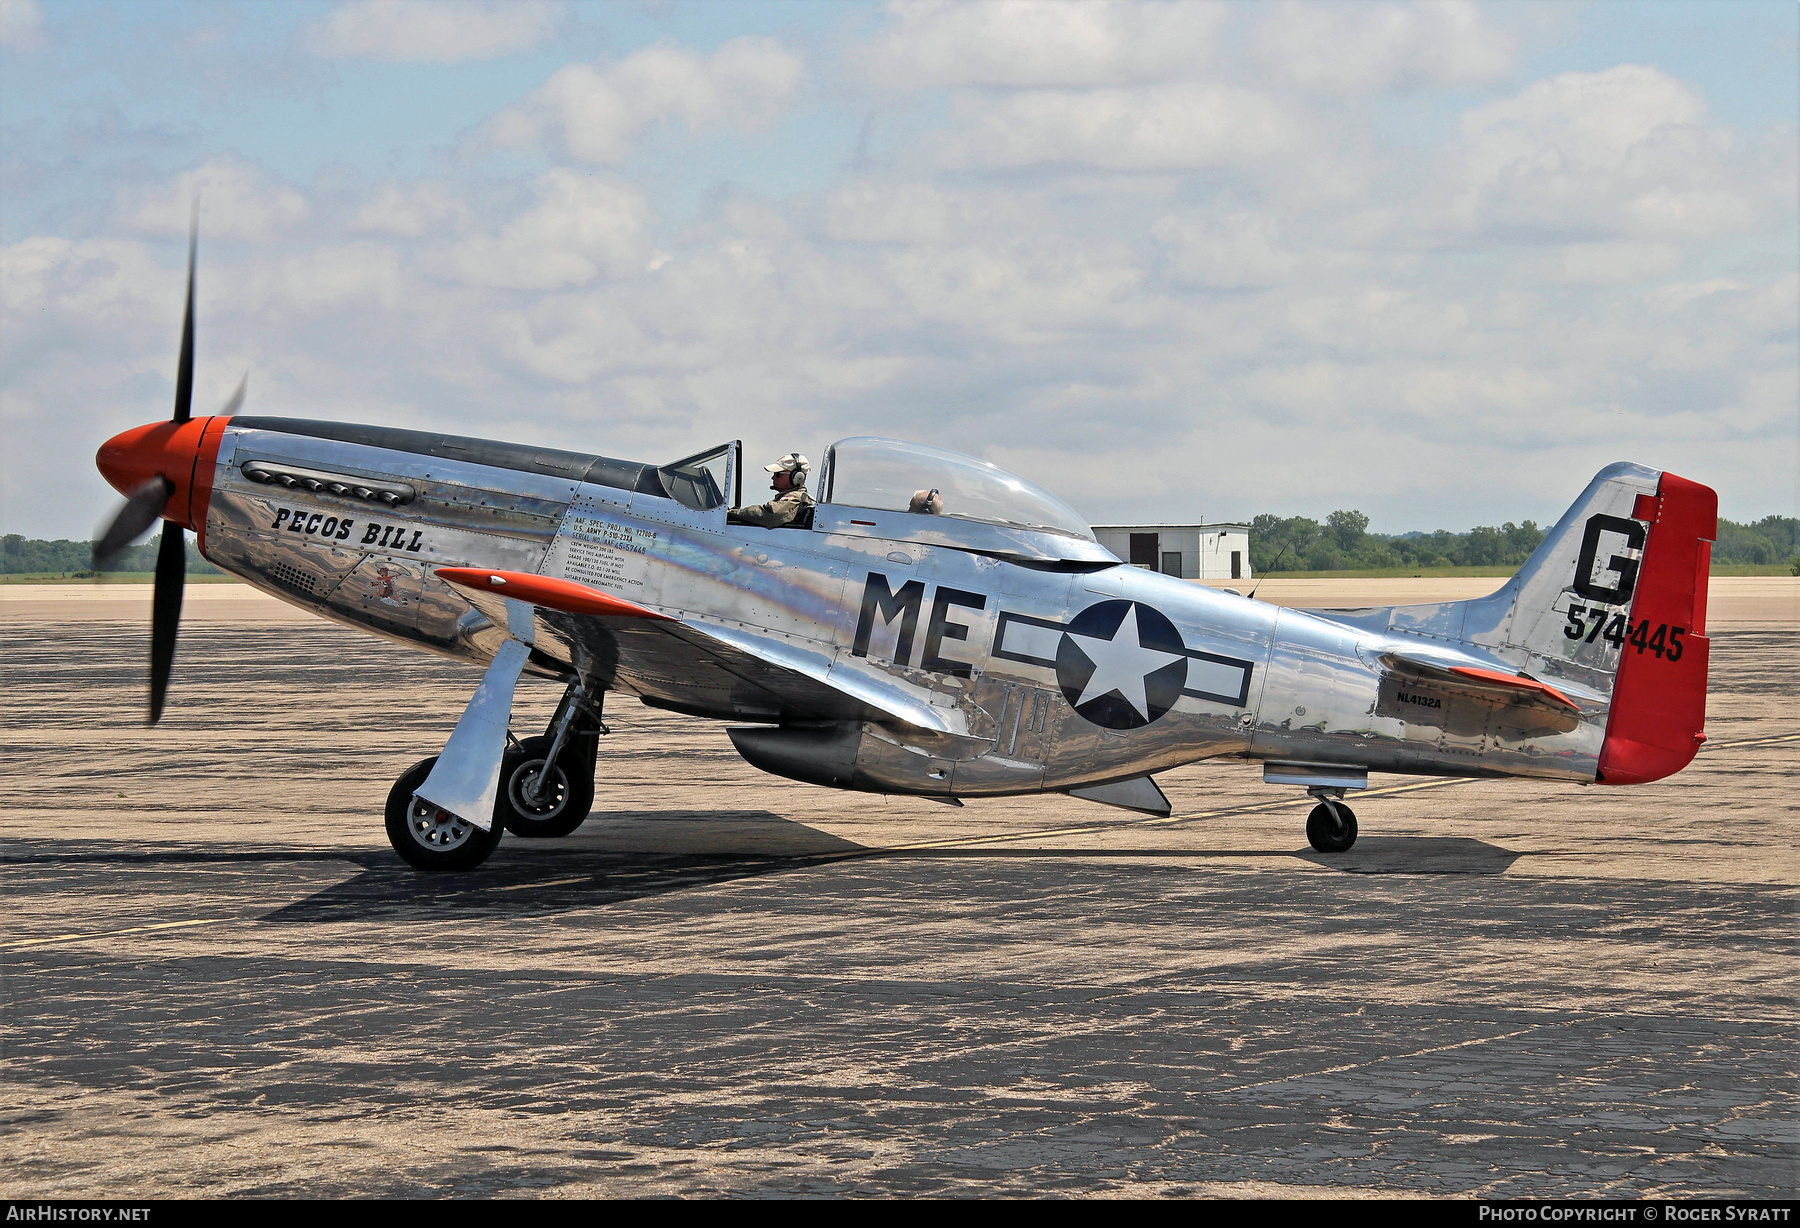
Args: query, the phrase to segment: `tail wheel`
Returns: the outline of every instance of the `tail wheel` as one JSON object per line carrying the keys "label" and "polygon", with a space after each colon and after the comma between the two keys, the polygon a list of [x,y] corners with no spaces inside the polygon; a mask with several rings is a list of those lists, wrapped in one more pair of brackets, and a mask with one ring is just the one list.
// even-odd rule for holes
{"label": "tail wheel", "polygon": [[574,831],[587,817],[594,801],[594,780],[580,753],[568,744],[546,775],[546,759],[553,741],[548,735],[528,738],[503,760],[496,817],[516,836],[531,838],[562,837]]}
{"label": "tail wheel", "polygon": [[495,820],[487,832],[463,818],[415,796],[424,783],[436,761],[436,756],[420,761],[400,777],[390,791],[386,806],[386,831],[391,844],[402,859],[417,869],[428,871],[465,871],[475,868],[489,856],[502,838],[502,824]]}
{"label": "tail wheel", "polygon": [[1353,811],[1343,802],[1325,798],[1310,813],[1305,827],[1310,846],[1322,853],[1337,853],[1347,851],[1355,842],[1358,834],[1357,821]]}

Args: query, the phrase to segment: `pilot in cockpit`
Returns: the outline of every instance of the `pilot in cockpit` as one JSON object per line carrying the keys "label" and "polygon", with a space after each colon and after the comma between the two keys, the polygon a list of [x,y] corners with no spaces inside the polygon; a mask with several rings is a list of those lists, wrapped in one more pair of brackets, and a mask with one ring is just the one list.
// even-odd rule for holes
{"label": "pilot in cockpit", "polygon": [[814,506],[814,501],[804,488],[811,465],[805,456],[795,452],[764,467],[772,476],[771,487],[776,493],[776,497],[762,504],[733,509],[727,515],[728,523],[774,528],[792,525]]}
{"label": "pilot in cockpit", "polygon": [[940,515],[944,513],[944,501],[939,490],[935,487],[928,490],[919,490],[914,492],[910,499],[908,512],[916,514]]}

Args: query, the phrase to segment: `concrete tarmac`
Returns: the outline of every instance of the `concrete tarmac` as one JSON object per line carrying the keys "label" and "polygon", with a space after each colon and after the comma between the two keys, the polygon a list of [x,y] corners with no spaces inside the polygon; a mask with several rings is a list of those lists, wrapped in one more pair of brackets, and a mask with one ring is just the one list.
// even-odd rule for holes
{"label": "concrete tarmac", "polygon": [[[379,815],[390,781],[443,743],[476,672],[319,622],[217,615],[243,592],[191,603],[164,724],[142,727],[145,629],[123,615],[28,617],[23,598],[4,594],[0,878],[5,887],[0,1193],[8,1197],[804,1194],[1792,1196],[1800,1170],[1796,997],[1796,625],[1779,617],[1726,620],[1715,581],[1711,742],[1675,779],[1629,789],[1378,777],[1356,805],[1363,835],[1350,854],[1315,855],[1301,831],[1307,804],[1241,763],[1198,764],[1159,777],[1177,809],[1160,821],[1057,796],[941,804],[831,792],[762,775],[738,760],[719,725],[617,702],[593,817],[563,841],[506,840],[484,868],[467,876],[419,876],[388,849]],[[557,695],[544,684],[522,687],[519,730],[546,719]],[[1361,604],[1361,592],[1295,604]]]}

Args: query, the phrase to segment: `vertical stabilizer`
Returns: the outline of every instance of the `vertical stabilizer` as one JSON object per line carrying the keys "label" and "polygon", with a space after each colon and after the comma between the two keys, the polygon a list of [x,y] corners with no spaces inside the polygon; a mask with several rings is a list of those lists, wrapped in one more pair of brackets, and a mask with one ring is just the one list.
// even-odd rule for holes
{"label": "vertical stabilizer", "polygon": [[1492,595],[1475,600],[1352,611],[1316,611],[1367,630],[1380,630],[1421,641],[1480,646],[1527,675],[1605,706],[1605,731],[1595,779],[1604,784],[1640,783],[1671,775],[1689,763],[1703,739],[1709,649],[1705,624],[1710,544],[1716,537],[1716,493],[1706,486],[1643,466],[1620,462],[1600,471],[1515,576]]}

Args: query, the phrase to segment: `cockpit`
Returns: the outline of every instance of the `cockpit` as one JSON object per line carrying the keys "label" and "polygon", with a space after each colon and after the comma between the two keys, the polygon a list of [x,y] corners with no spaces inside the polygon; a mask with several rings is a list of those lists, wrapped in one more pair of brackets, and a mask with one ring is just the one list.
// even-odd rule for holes
{"label": "cockpit", "polygon": [[1018,530],[1050,533],[1094,541],[1092,530],[1075,509],[1034,484],[992,464],[956,452],[920,444],[875,437],[851,437],[830,446],[824,459],[815,496],[822,504],[946,517]]}
{"label": "cockpit", "polygon": [[[942,448],[879,437],[850,437],[828,447],[810,490],[815,501],[774,531],[805,531],[946,546],[1032,565],[1049,564],[1084,569],[1116,565],[1119,560],[1098,543],[1085,519],[1066,503],[1036,485],[993,464]],[[721,516],[743,505],[743,467],[740,443],[735,441],[648,472],[656,493],[697,511]]]}

